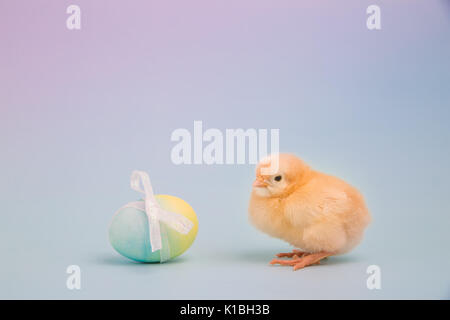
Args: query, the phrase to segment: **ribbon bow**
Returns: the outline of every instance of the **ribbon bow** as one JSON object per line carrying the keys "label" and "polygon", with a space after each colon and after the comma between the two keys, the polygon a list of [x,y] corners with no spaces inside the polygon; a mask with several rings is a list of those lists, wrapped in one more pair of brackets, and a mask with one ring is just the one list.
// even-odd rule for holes
{"label": "ribbon bow", "polygon": [[144,194],[144,201],[134,202],[127,204],[126,207],[132,207],[145,212],[148,218],[149,233],[152,252],[160,250],[160,261],[163,262],[170,259],[170,252],[168,240],[163,244],[160,222],[164,222],[169,227],[183,234],[187,234],[193,228],[193,223],[188,219],[182,215],[165,210],[161,208],[154,195],[149,176],[146,172],[136,170],[132,172],[130,183],[132,189],[136,191]]}

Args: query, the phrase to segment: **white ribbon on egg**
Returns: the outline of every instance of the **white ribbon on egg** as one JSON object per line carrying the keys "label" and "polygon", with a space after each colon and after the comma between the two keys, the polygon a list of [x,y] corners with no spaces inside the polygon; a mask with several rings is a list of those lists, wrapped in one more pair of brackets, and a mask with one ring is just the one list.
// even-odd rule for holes
{"label": "white ribbon on egg", "polygon": [[[160,250],[160,263],[170,259],[170,251],[169,244],[165,230],[159,222],[163,222],[167,226],[182,234],[188,234],[193,227],[193,223],[183,215],[168,211],[161,208],[154,195],[152,186],[147,172],[135,170],[132,173],[130,181],[131,188],[136,191],[144,194],[144,201],[131,202],[124,206],[123,208],[129,207],[137,209],[146,213],[148,220],[149,234],[151,247],[153,252]],[[161,231],[163,228],[163,234]]]}

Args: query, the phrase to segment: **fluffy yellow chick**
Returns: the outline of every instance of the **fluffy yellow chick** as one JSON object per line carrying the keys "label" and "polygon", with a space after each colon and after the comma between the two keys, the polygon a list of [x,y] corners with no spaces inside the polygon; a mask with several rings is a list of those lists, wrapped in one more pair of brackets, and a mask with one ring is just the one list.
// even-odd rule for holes
{"label": "fluffy yellow chick", "polygon": [[[338,178],[313,170],[299,158],[290,154],[278,154],[278,161],[272,156],[260,162],[256,170],[256,179],[253,186],[249,207],[249,216],[252,223],[260,230],[270,235],[284,240],[299,249],[289,253],[279,253],[277,257],[289,257],[293,259],[274,259],[269,263],[293,266],[294,271],[310,265],[318,264],[323,259],[329,256],[346,253],[352,249],[361,241],[364,231],[371,219],[362,195],[353,187]],[[275,168],[274,174],[267,174],[268,168]]]}

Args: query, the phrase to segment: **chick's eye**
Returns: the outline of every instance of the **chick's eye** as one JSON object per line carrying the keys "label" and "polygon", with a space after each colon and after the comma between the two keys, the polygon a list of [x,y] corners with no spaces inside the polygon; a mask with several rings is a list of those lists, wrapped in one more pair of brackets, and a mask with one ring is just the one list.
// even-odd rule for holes
{"label": "chick's eye", "polygon": [[281,181],[282,177],[281,176],[277,176],[273,179],[278,182]]}

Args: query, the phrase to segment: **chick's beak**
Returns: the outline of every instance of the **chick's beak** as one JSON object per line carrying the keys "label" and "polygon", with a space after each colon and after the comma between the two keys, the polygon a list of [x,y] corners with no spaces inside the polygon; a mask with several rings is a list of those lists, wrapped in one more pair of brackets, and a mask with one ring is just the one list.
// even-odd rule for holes
{"label": "chick's beak", "polygon": [[266,187],[268,185],[265,181],[260,178],[256,178],[256,179],[253,183],[253,187]]}

